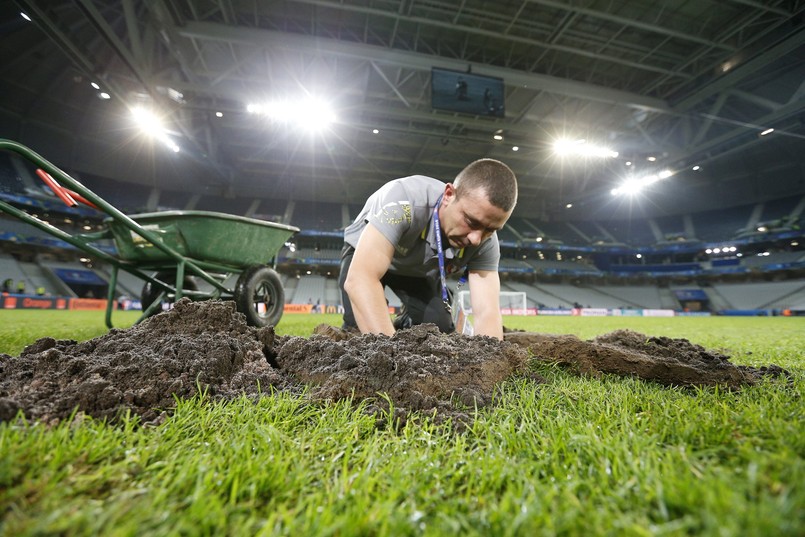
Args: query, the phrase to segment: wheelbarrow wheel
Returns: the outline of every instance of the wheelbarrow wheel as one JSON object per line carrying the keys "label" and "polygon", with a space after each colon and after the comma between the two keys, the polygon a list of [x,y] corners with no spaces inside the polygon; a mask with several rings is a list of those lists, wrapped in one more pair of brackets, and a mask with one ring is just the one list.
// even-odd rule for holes
{"label": "wheelbarrow wheel", "polygon": [[239,277],[234,292],[234,297],[238,311],[244,314],[249,325],[260,327],[278,324],[284,311],[284,292],[279,275],[270,267],[263,265],[248,267]]}
{"label": "wheelbarrow wheel", "polygon": [[[162,289],[158,286],[153,284],[147,281],[144,285],[141,294],[141,302],[144,311],[161,293]],[[157,273],[153,276],[157,279],[175,286],[176,282],[176,273],[172,271],[162,271]],[[197,281],[192,276],[185,276],[183,280],[183,290],[198,291],[198,286]],[[152,314],[160,313],[159,309]]]}

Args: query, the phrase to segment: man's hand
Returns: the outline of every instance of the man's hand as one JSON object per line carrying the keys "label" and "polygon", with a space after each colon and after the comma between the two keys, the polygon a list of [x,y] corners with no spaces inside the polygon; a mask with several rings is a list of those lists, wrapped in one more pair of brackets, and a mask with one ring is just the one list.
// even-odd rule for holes
{"label": "man's hand", "polygon": [[500,312],[499,301],[500,285],[499,276],[496,271],[470,271],[469,278],[470,295],[474,320],[474,327],[475,335],[483,335],[495,337],[502,341],[503,337],[502,318]]}
{"label": "man's hand", "polygon": [[394,247],[370,222],[363,231],[356,247],[347,277],[344,283],[344,288],[349,297],[358,327],[362,333],[380,333],[392,336],[395,331],[389,315],[383,286],[380,280],[386,273],[391,263],[394,252]]}

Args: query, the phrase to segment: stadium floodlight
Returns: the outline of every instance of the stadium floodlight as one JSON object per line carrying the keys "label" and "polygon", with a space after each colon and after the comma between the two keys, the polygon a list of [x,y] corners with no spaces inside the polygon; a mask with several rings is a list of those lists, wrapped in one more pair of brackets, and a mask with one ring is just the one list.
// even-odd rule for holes
{"label": "stadium floodlight", "polygon": [[609,158],[615,158],[620,154],[609,148],[591,143],[584,139],[571,140],[569,139],[559,139],[553,142],[553,149],[556,154],[562,156],[567,156],[572,155],[584,157]]}
{"label": "stadium floodlight", "polygon": [[153,138],[157,139],[164,143],[168,148],[175,152],[179,152],[180,148],[168,135],[160,117],[151,111],[141,106],[138,106],[131,109],[131,112],[136,124],[140,127],[142,131]]}
{"label": "stadium floodlight", "polygon": [[650,174],[637,178],[631,178],[626,180],[619,186],[610,190],[612,196],[617,196],[623,194],[634,195],[641,191],[644,187],[673,176],[677,172],[667,169],[654,174]]}
{"label": "stadium floodlight", "polygon": [[317,99],[310,98],[297,101],[274,101],[263,104],[254,103],[247,105],[247,113],[263,116],[275,122],[291,125],[296,125],[311,131],[319,131],[325,129],[336,120],[336,116],[329,104]]}
{"label": "stadium floodlight", "polygon": [[611,190],[612,195],[617,196],[622,194],[633,195],[638,193],[643,187],[645,183],[640,180],[630,179],[627,180],[618,187]]}
{"label": "stadium floodlight", "polygon": [[134,118],[134,122],[147,134],[157,137],[165,131],[162,126],[162,122],[156,114],[141,106],[136,106],[131,109],[131,114]]}

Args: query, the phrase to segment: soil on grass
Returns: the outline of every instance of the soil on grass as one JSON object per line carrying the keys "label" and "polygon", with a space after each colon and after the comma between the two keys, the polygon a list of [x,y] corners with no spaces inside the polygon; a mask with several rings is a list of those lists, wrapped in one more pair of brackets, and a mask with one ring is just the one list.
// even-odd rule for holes
{"label": "soil on grass", "polygon": [[637,377],[670,386],[710,386],[719,385],[736,390],[755,383],[764,376],[777,376],[784,375],[791,379],[790,373],[775,365],[759,367],[740,366],[730,362],[727,356],[692,343],[686,339],[649,336],[629,330],[617,330],[586,341],[572,335],[558,335],[524,332],[510,332],[505,334],[505,340],[527,348],[536,359],[561,364],[581,374],[599,376],[603,373]]}
{"label": "soil on grass", "polygon": [[209,301],[193,302],[183,298],[173,309],[126,330],[114,329],[100,337],[84,342],[43,338],[28,346],[18,358],[0,354],[0,421],[12,420],[20,410],[27,418],[54,424],[75,412],[115,421],[126,412],[140,416],[144,423],[158,422],[179,400],[205,392],[210,398],[232,398],[245,393],[255,397],[272,389],[304,391],[313,399],[367,401],[366,410],[377,413],[381,423],[391,417],[403,424],[414,412],[431,415],[438,422],[448,419],[464,424],[475,408],[491,404],[500,383],[514,375],[526,376],[539,383],[545,380],[527,370],[532,357],[571,365],[580,373],[614,373],[637,376],[665,384],[696,385],[723,384],[732,388],[753,383],[759,375],[781,371],[772,367],[755,370],[732,365],[726,356],[708,351],[685,340],[651,337],[627,331],[614,332],[586,342],[574,337],[529,333],[507,333],[503,342],[491,338],[441,334],[433,324],[398,331],[394,336],[356,335],[322,324],[311,337],[276,336],[272,327],[258,329],[248,326],[232,302]]}
{"label": "soil on grass", "polygon": [[[515,374],[527,375],[538,383],[544,380],[537,375],[527,373],[528,354],[525,348],[487,337],[472,338],[459,334],[442,334],[435,325],[421,325],[397,332],[391,337],[370,334],[356,335],[322,324],[311,338],[289,338],[280,345],[275,363],[297,381],[311,386],[311,394],[317,398],[336,400],[351,397],[358,400],[371,399],[370,410],[380,410],[384,416],[391,409],[393,418],[403,424],[412,410],[433,415],[437,423],[448,417],[461,424],[466,423],[470,410],[490,404],[498,384]],[[382,393],[388,397],[377,397]]]}
{"label": "soil on grass", "polygon": [[247,326],[243,315],[235,311],[234,303],[215,301],[193,302],[183,298],[172,309],[125,330],[113,329],[106,335],[81,343],[44,337],[26,348],[18,358],[0,354],[0,421],[9,421],[21,410],[27,418],[52,423],[69,417],[75,409],[90,416],[115,420],[128,410],[148,424],[175,406],[175,398],[189,398],[202,391],[212,398],[233,398],[243,393],[254,395],[272,389],[301,391],[306,384],[313,399],[371,399],[367,407],[382,414],[404,421],[412,410],[431,413],[440,421],[448,417],[466,419],[466,409],[489,404],[497,385],[512,374],[526,372],[527,350],[493,339],[440,334],[435,326],[422,326],[400,332],[393,337],[366,335],[356,337],[333,328],[329,334],[300,337],[276,337],[272,327],[258,329]]}
{"label": "soil on grass", "polygon": [[189,398],[203,390],[211,396],[223,397],[244,392],[248,394],[273,385],[284,387],[285,377],[267,363],[264,352],[274,344],[273,328],[255,329],[247,326],[243,315],[235,315],[234,304],[221,302],[193,303],[182,299],[170,312],[152,317],[129,329],[113,329],[103,336],[84,342],[43,338],[25,348],[18,358],[0,354],[0,420],[9,420],[21,409],[28,418],[51,422],[66,418],[76,409],[93,417],[114,419],[127,410],[139,416],[146,422],[156,419],[161,411],[175,406],[175,398]]}

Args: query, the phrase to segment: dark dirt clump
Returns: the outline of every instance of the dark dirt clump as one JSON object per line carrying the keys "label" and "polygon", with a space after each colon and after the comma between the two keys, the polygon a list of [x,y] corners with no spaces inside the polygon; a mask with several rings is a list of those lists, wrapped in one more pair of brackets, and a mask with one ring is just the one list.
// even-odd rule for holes
{"label": "dark dirt clump", "polygon": [[276,360],[280,368],[300,382],[313,386],[311,393],[314,397],[337,400],[351,397],[374,400],[383,408],[384,399],[377,396],[386,393],[398,411],[395,417],[404,420],[409,411],[435,412],[439,420],[449,416],[461,420],[466,417],[459,408],[481,407],[490,403],[496,386],[511,375],[526,373],[528,355],[524,348],[486,337],[471,338],[458,334],[442,334],[435,325],[421,325],[397,332],[393,337],[378,335],[354,335],[329,327],[316,327],[317,334],[310,338],[292,337],[280,346]]}
{"label": "dark dirt clump", "polygon": [[580,373],[597,376],[606,373],[637,377],[671,386],[706,386],[721,385],[734,389],[753,384],[764,375],[776,376],[785,375],[790,377],[790,373],[775,365],[758,368],[736,365],[730,362],[728,356],[708,350],[685,339],[649,336],[629,330],[618,330],[584,342],[574,335],[556,335],[533,333],[506,333],[505,340],[528,348],[536,358],[570,367]]}
{"label": "dark dirt clump", "polygon": [[12,419],[20,409],[27,418],[51,422],[66,418],[76,409],[93,417],[114,419],[123,411],[129,410],[147,421],[157,418],[161,411],[175,407],[174,395],[180,398],[192,397],[203,389],[211,396],[226,397],[242,393],[253,394],[270,386],[284,387],[287,379],[267,363],[264,353],[274,342],[273,328],[255,329],[247,326],[242,314],[235,314],[234,304],[216,301],[194,303],[183,299],[169,312],[152,317],[140,324],[125,330],[114,329],[103,336],[81,343],[70,340],[41,339],[26,348],[17,359],[0,354],[0,422]]}

